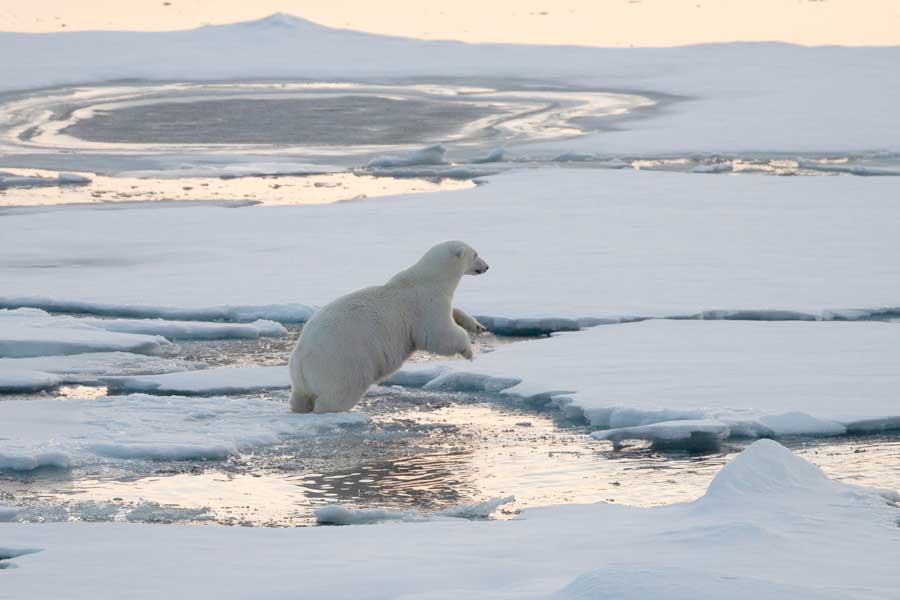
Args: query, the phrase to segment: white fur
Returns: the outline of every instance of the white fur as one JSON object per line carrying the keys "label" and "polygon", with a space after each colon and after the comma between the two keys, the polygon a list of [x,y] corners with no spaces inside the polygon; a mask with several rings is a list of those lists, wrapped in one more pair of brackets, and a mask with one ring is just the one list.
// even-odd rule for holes
{"label": "white fur", "polygon": [[414,265],[396,275],[384,285],[361,289],[335,300],[318,311],[303,329],[289,362],[292,385],[291,409],[295,412],[334,412],[351,410],[370,385],[395,372],[415,350],[422,350],[448,356],[459,354],[468,359],[472,359],[472,348],[467,331],[480,332],[485,329],[477,320],[452,306],[453,295],[463,274],[481,274],[489,267],[470,246],[456,240],[435,245]]}

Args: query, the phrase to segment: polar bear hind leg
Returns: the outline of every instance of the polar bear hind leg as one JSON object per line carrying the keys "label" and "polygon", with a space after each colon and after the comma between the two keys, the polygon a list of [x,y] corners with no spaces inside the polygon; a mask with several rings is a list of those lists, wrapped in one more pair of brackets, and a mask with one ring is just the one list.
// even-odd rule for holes
{"label": "polar bear hind leg", "polygon": [[299,413],[306,413],[313,412],[315,407],[315,396],[301,389],[294,387],[292,390],[290,405],[292,412]]}
{"label": "polar bear hind leg", "polygon": [[363,395],[368,388],[368,385],[362,386],[354,385],[350,382],[347,382],[332,390],[323,393],[315,398],[313,411],[317,413],[342,412],[351,410]]}

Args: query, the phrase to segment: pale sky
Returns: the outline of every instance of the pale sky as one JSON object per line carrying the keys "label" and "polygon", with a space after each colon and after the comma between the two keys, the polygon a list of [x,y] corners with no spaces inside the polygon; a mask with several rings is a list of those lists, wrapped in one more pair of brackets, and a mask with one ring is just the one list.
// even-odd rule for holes
{"label": "pale sky", "polygon": [[454,39],[477,42],[555,43],[606,46],[664,46],[703,42],[777,40],[809,45],[828,44],[853,45],[900,45],[900,0],[459,0],[444,2],[389,0],[367,1],[305,0],[0,0],[0,31],[50,31],[96,29],[168,30],[256,19],[275,12],[286,12],[330,26],[429,39]]}

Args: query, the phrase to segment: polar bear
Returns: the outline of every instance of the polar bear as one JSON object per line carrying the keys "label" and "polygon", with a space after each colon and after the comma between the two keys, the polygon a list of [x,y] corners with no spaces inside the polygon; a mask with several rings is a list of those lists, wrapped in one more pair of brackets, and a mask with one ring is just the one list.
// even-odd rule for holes
{"label": "polar bear", "polygon": [[396,371],[415,350],[422,350],[446,356],[459,354],[471,361],[473,354],[468,332],[479,333],[487,331],[475,318],[452,306],[453,295],[463,275],[480,275],[489,269],[488,265],[473,248],[461,241],[447,241],[431,247],[418,262],[394,276],[384,285],[365,288],[339,298],[320,309],[304,327],[290,358],[289,367],[292,384],[291,410],[295,412],[337,412],[350,410],[370,386]]}

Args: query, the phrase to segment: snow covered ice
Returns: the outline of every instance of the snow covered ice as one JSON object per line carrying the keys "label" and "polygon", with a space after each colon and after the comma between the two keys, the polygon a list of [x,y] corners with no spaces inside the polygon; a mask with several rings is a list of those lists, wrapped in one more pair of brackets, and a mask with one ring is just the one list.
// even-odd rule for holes
{"label": "snow covered ice", "polygon": [[5,400],[2,407],[4,419],[0,423],[0,469],[24,471],[47,467],[66,467],[105,460],[152,460],[223,459],[238,451],[277,444],[293,436],[312,435],[343,426],[365,426],[370,420],[364,413],[341,413],[326,415],[299,415],[290,413],[285,404],[276,401],[250,398],[188,398],[181,396],[151,396],[134,394],[87,400]]}
{"label": "snow covered ice", "polygon": [[407,366],[407,381],[430,389],[498,392],[533,403],[547,404],[608,431],[598,432],[595,437],[617,442],[630,439],[647,439],[661,444],[710,445],[729,436],[840,435],[849,432],[861,433],[896,428],[900,418],[896,395],[900,380],[896,368],[900,331],[895,323],[705,321],[701,320],[651,320],[635,323],[605,326],[502,347],[476,357],[473,363],[453,362]]}
{"label": "snow covered ice", "polygon": [[[896,185],[891,178],[817,177],[714,177],[675,173],[559,168],[514,172],[490,178],[476,189],[325,206],[257,207],[247,210],[216,207],[176,207],[151,210],[78,211],[79,229],[69,227],[74,209],[5,215],[0,223],[0,276],[7,284],[0,292],[0,306],[24,306],[135,317],[244,320],[261,318],[303,320],[317,307],[350,290],[383,282],[447,234],[447,223],[465,223],[466,239],[504,274],[460,285],[455,301],[469,314],[508,319],[563,319],[566,330],[578,319],[708,315],[740,317],[740,311],[757,311],[749,319],[793,313],[798,318],[828,318],[837,311],[860,309],[859,316],[897,309],[900,283],[888,258],[896,252],[900,207],[892,200]],[[160,231],[166,231],[166,247],[155,244]],[[53,265],[53,277],[36,267]]]}

